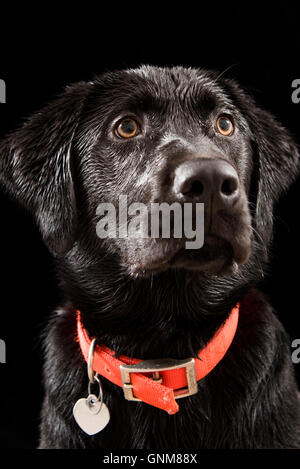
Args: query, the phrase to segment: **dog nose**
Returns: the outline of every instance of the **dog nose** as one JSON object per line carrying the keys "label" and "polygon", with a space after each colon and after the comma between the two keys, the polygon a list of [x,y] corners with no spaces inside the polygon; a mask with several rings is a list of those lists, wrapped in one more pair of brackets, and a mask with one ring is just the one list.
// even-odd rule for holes
{"label": "dog nose", "polygon": [[212,208],[213,212],[223,208],[231,208],[239,197],[239,179],[236,171],[233,166],[224,160],[220,159],[204,158],[196,158],[184,162],[176,168],[173,186],[174,192],[178,198],[191,201],[204,202],[204,204],[212,204]]}

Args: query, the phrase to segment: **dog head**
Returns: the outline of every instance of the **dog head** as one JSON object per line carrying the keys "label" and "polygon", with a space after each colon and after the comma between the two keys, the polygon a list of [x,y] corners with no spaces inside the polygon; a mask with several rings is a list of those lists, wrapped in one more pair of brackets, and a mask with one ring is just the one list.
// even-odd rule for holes
{"label": "dog head", "polygon": [[[82,82],[67,88],[60,97],[30,119],[18,130],[1,143],[0,181],[6,190],[33,214],[46,244],[55,256],[66,258],[76,252],[88,259],[110,259],[115,266],[130,275],[140,277],[170,269],[194,270],[214,275],[233,274],[243,266],[249,264],[260,248],[264,254],[271,239],[273,206],[279,196],[296,177],[298,166],[298,151],[288,132],[268,113],[256,106],[251,97],[244,93],[234,81],[219,76],[215,72],[177,67],[171,68],[142,67],[138,69],[105,74],[88,83]],[[197,229],[197,206],[204,207],[203,246],[197,249],[186,249],[187,235],[175,237],[174,210],[170,210],[170,236],[151,236],[151,206],[164,203],[180,210],[179,219],[184,223],[185,212],[179,208],[189,207],[190,227]],[[115,223],[106,236],[99,237],[99,215],[104,216],[112,207]],[[148,212],[134,221],[145,236],[139,237],[127,230],[125,236],[120,236],[121,217],[127,228],[142,207]],[[125,221],[120,211],[120,198],[125,197],[130,210]],[[161,217],[157,232],[161,234]]]}

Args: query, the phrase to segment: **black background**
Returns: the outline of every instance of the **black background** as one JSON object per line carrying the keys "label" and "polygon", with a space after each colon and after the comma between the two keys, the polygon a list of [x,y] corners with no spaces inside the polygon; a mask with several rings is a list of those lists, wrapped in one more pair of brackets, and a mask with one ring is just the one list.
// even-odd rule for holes
{"label": "black background", "polygon": [[[90,80],[95,75],[107,70],[135,67],[141,64],[166,65],[182,65],[227,70],[226,75],[237,79],[243,87],[249,90],[260,105],[269,110],[289,129],[300,145],[300,106],[291,102],[292,81],[300,77],[300,41],[299,12],[286,2],[281,6],[270,5],[263,9],[260,3],[251,2],[251,10],[224,2],[204,8],[202,3],[175,2],[162,12],[162,4],[122,2],[114,4],[110,7],[87,2],[63,12],[56,7],[39,9],[19,6],[9,11],[1,7],[0,54],[0,78],[5,80],[7,87],[7,104],[0,104],[0,138],[21,124],[24,118],[41,107],[63,89],[66,84],[80,80]],[[31,219],[1,193],[0,199],[1,229],[1,275],[0,338],[7,342],[7,363],[0,366],[0,448],[35,448],[37,444],[40,406],[42,397],[41,376],[41,351],[39,337],[49,314],[59,300],[51,258],[43,244]],[[300,227],[299,223],[300,185],[296,183],[287,196],[283,198],[276,210],[276,230],[272,253],[271,273],[265,281],[264,288],[290,335],[291,339],[300,338],[299,296]],[[300,377],[300,364],[294,367]]]}

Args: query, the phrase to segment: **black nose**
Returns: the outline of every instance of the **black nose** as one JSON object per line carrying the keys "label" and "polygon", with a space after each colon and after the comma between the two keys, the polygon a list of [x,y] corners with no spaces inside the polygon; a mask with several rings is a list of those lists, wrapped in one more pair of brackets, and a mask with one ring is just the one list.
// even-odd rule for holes
{"label": "black nose", "polygon": [[223,208],[233,206],[239,197],[239,179],[236,171],[231,164],[222,159],[200,158],[196,158],[184,162],[176,168],[173,186],[173,190],[177,197],[186,200],[201,202],[205,204],[212,204],[212,210],[215,211]]}

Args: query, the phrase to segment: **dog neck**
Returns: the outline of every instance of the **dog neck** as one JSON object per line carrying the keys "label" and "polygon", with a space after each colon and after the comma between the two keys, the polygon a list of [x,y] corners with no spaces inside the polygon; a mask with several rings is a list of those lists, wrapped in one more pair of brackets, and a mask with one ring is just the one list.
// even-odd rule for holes
{"label": "dog neck", "polygon": [[[89,379],[94,380],[92,370],[124,389],[124,397],[128,400],[139,400],[166,411],[171,415],[179,411],[179,407],[175,400],[179,398],[186,397],[197,393],[198,386],[197,382],[209,374],[222,359],[227,352],[234,338],[238,324],[239,310],[239,303],[231,311],[229,316],[205,348],[198,351],[197,356],[178,360],[170,358],[164,359],[140,360],[132,357],[116,356],[115,352],[104,345],[99,345],[95,348],[96,339],[89,337],[81,321],[81,313],[77,310],[77,338],[83,355],[88,364]],[[136,376],[131,379],[131,372]],[[135,379],[135,385],[131,380]],[[148,376],[152,373],[152,378]]]}
{"label": "dog neck", "polygon": [[127,275],[105,275],[105,269],[94,271],[88,268],[85,285],[89,285],[89,291],[82,290],[82,282],[74,282],[74,275],[70,277],[73,282],[63,284],[66,296],[72,300],[72,309],[81,311],[82,322],[89,335],[97,338],[97,342],[104,344],[118,353],[130,356],[136,356],[142,359],[170,357],[179,358],[183,355],[192,356],[196,354],[198,350],[204,347],[228,316],[231,310],[244,296],[243,288],[227,290],[222,293],[222,282],[193,272],[179,271],[170,271],[147,278],[140,278],[134,279]]}

